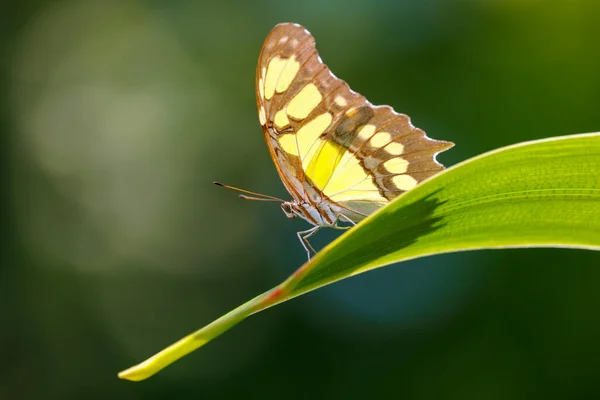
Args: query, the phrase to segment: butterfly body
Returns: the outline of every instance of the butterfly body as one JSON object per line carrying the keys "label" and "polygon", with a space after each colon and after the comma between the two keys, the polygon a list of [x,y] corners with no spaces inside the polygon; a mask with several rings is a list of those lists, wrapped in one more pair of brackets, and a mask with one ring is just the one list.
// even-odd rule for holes
{"label": "butterfly body", "polygon": [[374,106],[363,96],[351,90],[346,82],[336,77],[322,61],[316,49],[313,36],[302,26],[290,22],[276,25],[266,39],[260,54],[256,74],[256,94],[259,119],[266,142],[278,172],[293,200],[282,203],[282,209],[288,218],[300,217],[314,226],[298,234],[306,250],[311,247],[306,238],[322,227],[344,229],[356,223],[404,192],[443,169],[435,158],[438,153],[452,147],[453,143],[431,139],[421,130],[413,126],[408,116],[397,113],[389,106]]}
{"label": "butterfly body", "polygon": [[288,219],[292,219],[298,217],[317,227],[331,227],[336,226],[340,219],[341,215],[345,221],[355,223],[364,218],[364,215],[356,214],[350,210],[344,209],[328,202],[324,201],[320,203],[314,204],[307,202],[290,201],[282,203],[281,207]]}

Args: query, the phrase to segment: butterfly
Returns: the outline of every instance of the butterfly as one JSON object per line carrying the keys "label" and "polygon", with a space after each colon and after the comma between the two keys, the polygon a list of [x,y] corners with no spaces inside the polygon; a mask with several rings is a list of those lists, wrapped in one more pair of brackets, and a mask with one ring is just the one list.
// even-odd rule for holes
{"label": "butterfly", "polygon": [[256,96],[259,120],[269,151],[280,177],[292,200],[288,201],[219,184],[260,197],[240,196],[252,200],[280,201],[283,212],[289,219],[300,218],[306,220],[313,227],[296,233],[309,258],[314,250],[307,239],[322,228],[348,229],[399,195],[413,188],[420,182],[443,170],[444,166],[436,161],[436,155],[454,145],[450,142],[430,139],[423,131],[413,126],[408,116],[397,113],[389,106],[374,106],[363,96],[351,90],[346,82],[336,77],[322,61],[317,51],[314,38],[303,26],[293,23],[282,23],[275,26],[266,38],[260,53],[256,73]]}

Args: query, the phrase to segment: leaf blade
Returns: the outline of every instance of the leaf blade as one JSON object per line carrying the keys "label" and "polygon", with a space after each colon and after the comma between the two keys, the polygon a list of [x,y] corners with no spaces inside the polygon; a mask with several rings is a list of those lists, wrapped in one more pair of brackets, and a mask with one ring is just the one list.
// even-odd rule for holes
{"label": "leaf blade", "polygon": [[145,379],[200,346],[186,338],[201,338],[204,344],[254,313],[338,280],[379,267],[427,255],[479,249],[523,247],[567,247],[600,250],[600,133],[593,133],[553,138],[513,145],[478,156],[448,169],[401,196],[334,241],[279,286],[253,299],[210,324],[160,352],[160,357],[152,358],[119,374],[120,378],[134,380]]}

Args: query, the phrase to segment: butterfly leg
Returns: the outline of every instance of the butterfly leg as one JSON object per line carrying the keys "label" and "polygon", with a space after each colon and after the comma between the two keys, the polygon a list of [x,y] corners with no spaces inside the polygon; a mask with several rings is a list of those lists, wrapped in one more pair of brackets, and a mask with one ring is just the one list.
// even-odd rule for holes
{"label": "butterfly leg", "polygon": [[[348,217],[347,216],[342,214],[338,214],[335,221],[333,225],[334,229],[342,230],[346,230],[356,225],[356,223]],[[341,221],[347,222],[351,224],[351,226],[340,226],[339,223]]]}
{"label": "butterfly leg", "polygon": [[316,254],[316,252],[310,243],[309,244],[308,238],[316,233],[320,228],[319,226],[314,226],[314,227],[305,231],[303,231],[297,232],[297,235],[300,241],[307,253],[308,257],[309,261],[311,257],[311,251]]}

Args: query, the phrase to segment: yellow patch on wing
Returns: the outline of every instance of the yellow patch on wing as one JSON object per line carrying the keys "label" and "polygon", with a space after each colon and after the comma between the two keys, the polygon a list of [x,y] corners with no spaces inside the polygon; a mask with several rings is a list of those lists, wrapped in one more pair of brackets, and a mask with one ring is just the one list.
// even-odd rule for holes
{"label": "yellow patch on wing", "polygon": [[297,138],[300,157],[303,160],[307,159],[307,154],[314,146],[314,151],[318,150],[317,140],[321,134],[323,134],[332,122],[332,115],[329,113],[325,113],[316,117],[302,126],[297,133]]}
{"label": "yellow patch on wing", "polygon": [[352,201],[351,200],[357,201],[359,200],[364,201],[385,202],[388,200],[381,196],[381,195],[377,189],[374,190],[350,190],[342,192],[330,198],[336,202]]}
{"label": "yellow patch on wing", "polygon": [[369,139],[373,134],[377,128],[373,125],[369,124],[364,126],[363,126],[358,133],[357,137],[363,141],[365,141]]}
{"label": "yellow patch on wing", "polygon": [[293,56],[288,60],[286,64],[282,70],[280,75],[277,81],[275,89],[277,93],[281,93],[287,90],[290,85],[298,72],[300,67],[300,63],[295,59],[295,55],[291,55]]}
{"label": "yellow patch on wing", "polygon": [[261,100],[264,99],[265,96],[264,91],[264,80],[262,76],[259,80],[258,84],[259,92]]}
{"label": "yellow patch on wing", "polygon": [[391,142],[393,143],[389,143],[385,148],[385,151],[391,155],[399,155],[403,154],[404,150],[404,146],[400,143],[396,142]]}
{"label": "yellow patch on wing", "polygon": [[373,147],[377,148],[382,147],[390,142],[391,138],[391,134],[387,132],[383,131],[381,131],[372,136],[370,141],[370,145]]}
{"label": "yellow patch on wing", "polygon": [[284,110],[279,110],[275,115],[274,120],[274,124],[279,128],[283,128],[289,125],[289,120],[287,117],[286,111]]}
{"label": "yellow patch on wing", "polygon": [[284,134],[278,137],[278,140],[281,147],[285,152],[291,155],[298,156],[298,148],[296,140],[295,135],[291,133],[287,134]]}
{"label": "yellow patch on wing", "polygon": [[279,57],[273,57],[270,61],[267,68],[264,84],[264,95],[265,99],[269,100],[273,97],[278,80],[282,72],[287,64],[288,59],[282,59]]}
{"label": "yellow patch on wing", "polygon": [[290,117],[300,120],[306,118],[311,111],[321,102],[322,96],[317,87],[313,83],[309,83],[290,101],[287,107],[287,112]]}
{"label": "yellow patch on wing", "polygon": [[336,173],[343,170],[348,162],[355,160],[356,160],[356,156],[351,152],[345,152],[339,163],[338,168],[335,172]]}
{"label": "yellow patch on wing", "polygon": [[412,189],[417,185],[417,181],[415,179],[408,175],[397,175],[392,178],[392,181],[396,187],[400,190],[405,191]]}
{"label": "yellow patch on wing", "polygon": [[[364,180],[370,181],[370,179],[363,167],[360,164],[359,160],[350,152],[346,152],[342,160],[338,165],[339,167],[333,173],[329,181],[323,191],[326,196],[331,196],[354,187],[357,184]],[[377,188],[373,184],[373,189],[377,191]]]}
{"label": "yellow patch on wing", "polygon": [[383,165],[386,169],[388,171],[393,174],[402,174],[406,172],[409,164],[408,161],[407,161],[402,158],[398,157],[390,159],[384,162]]}
{"label": "yellow patch on wing", "polygon": [[369,176],[361,182],[357,184],[352,187],[352,190],[378,190],[378,188],[373,181],[372,177],[370,176]]}
{"label": "yellow patch on wing", "polygon": [[310,147],[308,151],[303,155],[302,160],[302,169],[307,170],[310,163],[315,156],[315,155],[319,150],[323,141],[324,140],[317,139]]}
{"label": "yellow patch on wing", "polygon": [[341,158],[346,149],[344,149],[334,142],[326,140],[322,140],[318,150],[311,160],[306,170],[306,174],[317,187],[321,190],[326,186]]}

